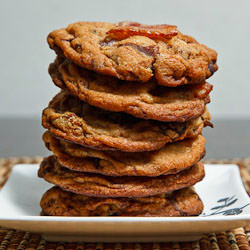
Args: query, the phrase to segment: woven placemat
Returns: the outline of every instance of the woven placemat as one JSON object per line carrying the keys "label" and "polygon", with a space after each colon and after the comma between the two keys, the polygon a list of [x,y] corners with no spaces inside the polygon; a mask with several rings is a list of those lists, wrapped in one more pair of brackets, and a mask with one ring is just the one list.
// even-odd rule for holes
{"label": "woven placemat", "polygon": [[[224,250],[238,250],[236,249],[245,250],[250,250],[250,225],[249,227],[241,228],[225,232],[217,233],[212,233],[204,235],[201,240],[190,242],[179,242],[157,243],[81,243],[48,242],[42,239],[40,235],[27,232],[23,232],[15,230],[12,230],[0,227],[0,250],[25,250],[23,249],[31,250],[35,249],[40,250],[112,250],[150,250],[148,249],[157,250],[190,250],[188,249],[197,250],[216,250],[220,249]],[[23,163],[38,163],[43,159],[40,157],[34,157],[32,158],[26,157],[20,158],[0,158],[0,189],[7,180],[11,171],[12,165]],[[234,163],[239,165],[243,182],[249,195],[250,193],[250,158],[246,159],[220,160],[221,161],[215,160],[206,161],[206,163]]]}

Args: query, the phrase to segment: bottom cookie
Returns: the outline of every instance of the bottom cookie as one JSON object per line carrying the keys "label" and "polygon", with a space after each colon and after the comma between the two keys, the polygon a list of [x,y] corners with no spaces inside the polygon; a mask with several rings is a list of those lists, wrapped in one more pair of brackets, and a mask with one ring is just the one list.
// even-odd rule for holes
{"label": "bottom cookie", "polygon": [[43,215],[56,216],[146,216],[163,216],[167,217],[180,216],[196,216],[202,213],[203,209],[203,204],[199,197],[192,188],[186,188],[179,190],[167,195],[163,195],[140,198],[106,198],[90,197],[69,192],[63,190],[55,186],[48,190],[43,196],[40,203]]}

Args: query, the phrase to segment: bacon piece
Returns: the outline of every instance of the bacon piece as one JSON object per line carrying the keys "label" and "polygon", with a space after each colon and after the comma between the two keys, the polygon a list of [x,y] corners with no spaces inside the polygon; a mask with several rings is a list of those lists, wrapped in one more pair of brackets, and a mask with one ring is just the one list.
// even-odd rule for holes
{"label": "bacon piece", "polygon": [[170,39],[178,34],[177,26],[164,24],[158,25],[144,25],[139,23],[135,23],[123,22],[125,23],[121,23],[107,32],[110,38],[120,40],[125,39],[129,37],[137,35],[141,36],[145,36],[155,40],[165,40]]}

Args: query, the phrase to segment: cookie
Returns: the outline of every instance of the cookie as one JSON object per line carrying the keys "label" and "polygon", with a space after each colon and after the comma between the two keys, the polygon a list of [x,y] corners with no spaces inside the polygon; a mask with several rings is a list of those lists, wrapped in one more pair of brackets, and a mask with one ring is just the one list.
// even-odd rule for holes
{"label": "cookie", "polygon": [[207,83],[192,85],[176,88],[166,87],[162,87],[158,85],[152,80],[146,83],[126,82],[112,77],[101,75],[89,70],[82,69],[68,60],[56,58],[58,59],[50,65],[49,70],[51,76],[55,84],[61,88],[67,90],[82,100],[94,106],[104,109],[118,112],[122,111],[143,119],[150,119],[168,122],[176,121],[181,122],[200,116],[204,112],[205,104],[209,102],[209,94],[212,89],[212,85]]}
{"label": "cookie", "polygon": [[89,196],[100,197],[144,197],[167,193],[187,187],[189,187],[202,180],[205,174],[203,164],[200,162],[196,164],[188,169],[173,175],[164,175],[156,177],[125,176],[119,177],[114,177],[95,174],[72,171],[60,165],[54,156],[50,156],[42,161],[38,174],[42,178],[51,183],[58,186],[67,191]]}
{"label": "cookie", "polygon": [[183,123],[167,123],[150,120],[145,120],[139,119],[125,113],[113,112],[106,111],[89,105],[70,95],[67,92],[63,91],[55,96],[47,108],[43,111],[42,120],[42,125],[50,131],[54,135],[58,137],[84,146],[105,150],[118,150],[131,152],[142,151],[150,151],[159,149],[168,143],[184,139],[185,138],[194,137],[201,133],[203,126],[207,124],[209,116],[206,112],[202,117]]}
{"label": "cookie", "polygon": [[216,63],[217,57],[217,53],[213,50],[197,42],[194,38],[182,34],[178,31],[176,26],[164,25],[154,25],[152,26],[129,22],[122,22],[117,24],[100,22],[79,22],[68,25],[68,27],[53,31],[48,36],[48,41],[50,48],[54,50],[60,56],[64,56],[80,66],[97,72],[106,75],[113,76],[122,80],[144,82],[146,82],[153,78],[157,80],[158,84],[171,87],[185,84],[202,83],[214,73],[218,68]]}
{"label": "cookie", "polygon": [[138,152],[104,151],[96,150],[84,147],[58,139],[47,131],[43,134],[43,139],[48,149],[52,151],[57,158],[57,160],[61,165],[74,171],[98,173],[100,174],[112,176],[157,176],[177,173],[197,163],[205,154],[205,138],[201,136],[192,139],[188,139],[167,145],[158,151],[142,152]]}
{"label": "cookie", "polygon": [[190,188],[181,189],[172,193],[173,194],[141,198],[104,198],[90,197],[69,192],[64,191],[57,187],[51,187],[43,196],[40,203],[43,213],[43,214],[53,216],[146,216],[193,216],[201,214],[203,209],[203,205],[198,195]]}

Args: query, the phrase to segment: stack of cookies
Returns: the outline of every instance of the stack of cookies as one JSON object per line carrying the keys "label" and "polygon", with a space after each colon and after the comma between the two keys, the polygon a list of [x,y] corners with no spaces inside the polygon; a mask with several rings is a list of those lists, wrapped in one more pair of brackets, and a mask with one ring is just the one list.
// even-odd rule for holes
{"label": "stack of cookies", "polygon": [[199,43],[193,38],[179,32],[176,26],[166,25],[143,25],[138,23],[124,22],[118,24],[94,22],[78,22],[48,34],[49,47],[56,52],[57,57],[48,69],[53,81],[61,90],[43,111],[42,124],[47,130],[43,136],[44,142],[53,155],[44,159],[40,166],[39,176],[55,185],[42,196],[41,203],[43,215],[64,216],[190,216],[199,215],[203,208],[202,202],[191,186],[202,180],[205,174],[203,165],[200,161],[205,154],[205,139],[201,134],[204,127],[210,124],[210,116],[205,105],[210,102],[209,94],[213,86],[205,81],[218,69],[216,63],[217,55],[215,51]]}

